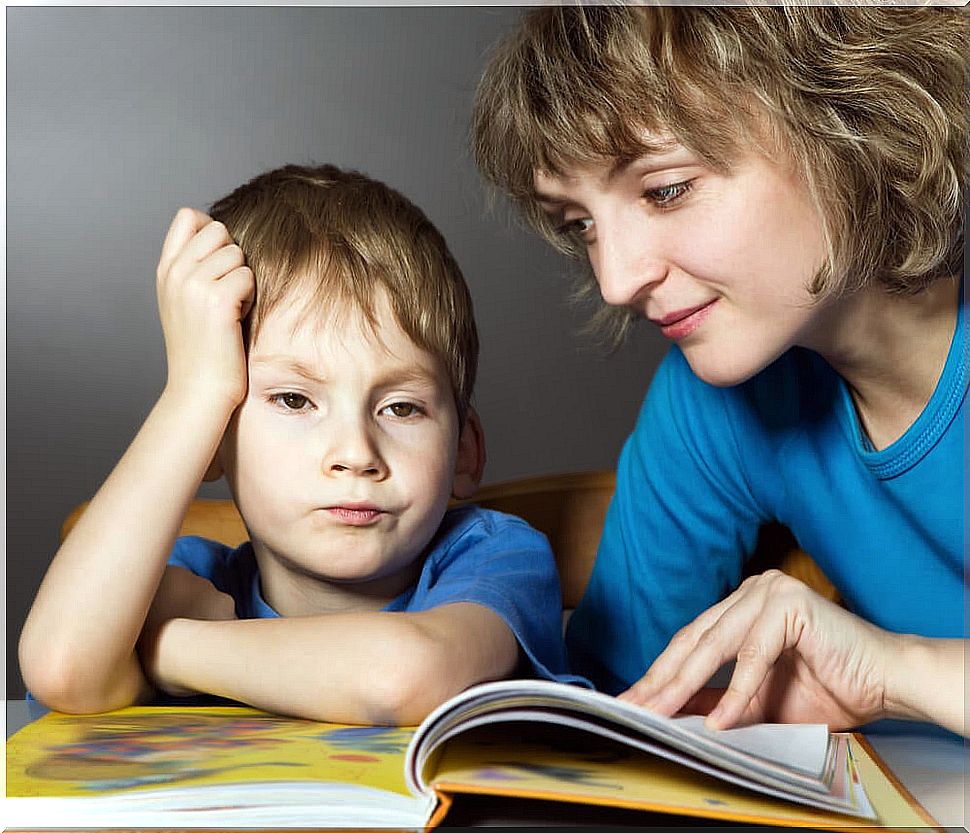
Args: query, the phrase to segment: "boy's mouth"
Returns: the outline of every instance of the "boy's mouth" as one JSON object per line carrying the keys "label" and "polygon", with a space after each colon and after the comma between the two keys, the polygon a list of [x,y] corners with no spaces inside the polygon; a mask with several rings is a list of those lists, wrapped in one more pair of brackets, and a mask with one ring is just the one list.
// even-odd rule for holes
{"label": "boy's mouth", "polygon": [[327,512],[342,522],[353,526],[365,526],[375,522],[385,512],[369,504],[346,504],[326,507]]}

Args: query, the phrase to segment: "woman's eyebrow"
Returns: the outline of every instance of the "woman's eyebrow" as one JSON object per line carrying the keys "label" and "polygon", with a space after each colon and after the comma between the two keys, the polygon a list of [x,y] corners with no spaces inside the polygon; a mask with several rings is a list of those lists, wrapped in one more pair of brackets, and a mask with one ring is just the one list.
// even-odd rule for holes
{"label": "woman's eyebrow", "polygon": [[[654,143],[647,147],[638,155],[626,155],[615,157],[603,176],[604,184],[608,184],[628,171],[633,166],[641,167],[645,170],[659,169],[671,164],[671,156],[685,150],[681,144],[672,139]],[[570,199],[545,192],[533,184],[531,195],[533,200],[554,209],[568,203]],[[549,174],[548,178],[553,181],[569,180],[569,176]]]}

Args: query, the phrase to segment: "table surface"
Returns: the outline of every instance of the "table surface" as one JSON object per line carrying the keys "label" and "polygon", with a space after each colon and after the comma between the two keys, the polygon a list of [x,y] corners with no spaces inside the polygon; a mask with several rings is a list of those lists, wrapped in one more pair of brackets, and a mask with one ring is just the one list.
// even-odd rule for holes
{"label": "table surface", "polygon": [[[884,721],[865,733],[869,742],[910,792],[943,827],[970,830],[970,817],[966,797],[970,742],[920,725],[895,721]],[[601,808],[592,809],[588,817],[582,816],[582,808],[544,806],[540,808],[522,809],[521,805],[510,811],[487,802],[470,801],[464,806],[455,805],[448,818],[448,825],[475,826],[541,825],[550,823],[574,826],[580,824],[644,826],[643,815],[635,812],[604,813]],[[29,704],[23,700],[8,700],[6,704],[6,737],[44,711],[37,703]],[[558,819],[551,816],[567,812]]]}

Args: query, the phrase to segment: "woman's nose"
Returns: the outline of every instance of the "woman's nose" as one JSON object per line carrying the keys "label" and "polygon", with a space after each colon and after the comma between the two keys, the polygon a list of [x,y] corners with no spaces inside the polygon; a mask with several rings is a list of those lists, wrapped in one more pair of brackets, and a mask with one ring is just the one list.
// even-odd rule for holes
{"label": "woman's nose", "polygon": [[637,307],[649,295],[650,291],[666,277],[669,267],[656,242],[645,228],[632,229],[627,226],[609,229],[600,224],[597,228],[596,244],[590,251],[591,264],[603,299],[608,305]]}

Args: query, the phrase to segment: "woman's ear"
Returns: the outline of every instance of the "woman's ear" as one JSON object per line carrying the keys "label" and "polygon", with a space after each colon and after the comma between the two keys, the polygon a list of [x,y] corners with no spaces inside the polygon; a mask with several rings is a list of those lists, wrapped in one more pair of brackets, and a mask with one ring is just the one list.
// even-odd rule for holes
{"label": "woman's ear", "polygon": [[477,491],[483,475],[486,459],[484,431],[480,420],[474,409],[469,406],[459,439],[455,473],[452,490],[452,497],[461,500],[471,498]]}

